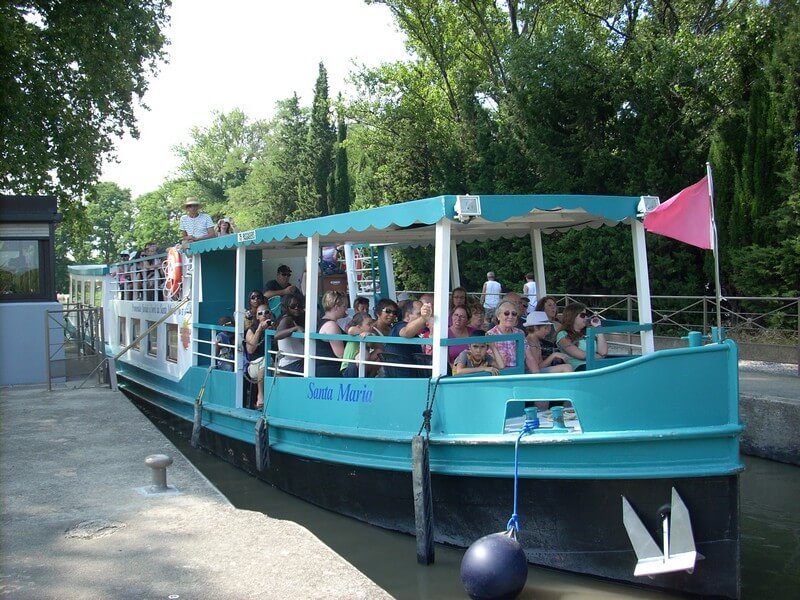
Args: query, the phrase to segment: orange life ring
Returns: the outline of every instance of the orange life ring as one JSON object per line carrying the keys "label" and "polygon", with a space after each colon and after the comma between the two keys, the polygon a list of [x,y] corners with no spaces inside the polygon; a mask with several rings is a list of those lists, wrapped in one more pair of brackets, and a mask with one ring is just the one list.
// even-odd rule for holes
{"label": "orange life ring", "polygon": [[176,247],[170,247],[167,251],[167,255],[164,261],[165,282],[164,287],[164,293],[165,297],[171,299],[177,297],[180,291],[182,283],[182,259],[181,254]]}

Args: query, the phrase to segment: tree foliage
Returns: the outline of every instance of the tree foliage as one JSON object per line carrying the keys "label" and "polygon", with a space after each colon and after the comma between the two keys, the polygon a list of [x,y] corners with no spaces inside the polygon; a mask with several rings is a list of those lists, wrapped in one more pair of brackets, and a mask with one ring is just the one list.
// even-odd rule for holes
{"label": "tree foliage", "polygon": [[114,139],[125,133],[138,137],[133,108],[135,99],[141,100],[147,88],[147,77],[155,72],[163,59],[166,42],[163,31],[169,21],[166,11],[170,4],[167,0],[109,1],[76,0],[68,2],[26,0],[1,4],[0,13],[0,188],[16,193],[56,193],[62,198],[80,197],[98,177],[102,160],[111,153]]}

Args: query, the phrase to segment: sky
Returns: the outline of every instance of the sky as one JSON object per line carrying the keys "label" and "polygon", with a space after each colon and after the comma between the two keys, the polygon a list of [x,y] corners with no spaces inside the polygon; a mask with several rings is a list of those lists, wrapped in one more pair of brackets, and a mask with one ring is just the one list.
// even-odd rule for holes
{"label": "sky", "polygon": [[175,145],[189,142],[191,128],[210,126],[213,111],[227,112],[238,107],[252,119],[272,118],[276,101],[298,93],[304,105],[310,105],[319,62],[323,61],[328,72],[330,98],[347,91],[346,78],[357,63],[372,66],[406,57],[404,38],[392,21],[388,8],[383,5],[368,5],[362,0],[305,0],[299,3],[280,0],[174,0],[170,12],[171,22],[167,31],[169,60],[151,80],[143,101],[149,108],[136,107],[139,135],[138,141],[127,136],[116,143],[117,162],[104,162],[101,180],[114,182],[131,190],[134,197],[156,189],[175,171],[178,161],[172,149]]}

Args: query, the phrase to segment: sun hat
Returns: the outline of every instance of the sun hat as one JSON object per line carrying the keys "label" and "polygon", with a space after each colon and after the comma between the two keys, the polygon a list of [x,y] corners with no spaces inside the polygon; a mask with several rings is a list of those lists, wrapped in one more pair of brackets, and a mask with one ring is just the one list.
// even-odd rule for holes
{"label": "sun hat", "polygon": [[200,206],[201,204],[197,197],[191,196],[187,197],[185,203],[184,202],[184,207],[192,205],[195,205]]}
{"label": "sun hat", "polygon": [[523,325],[525,327],[530,327],[540,325],[555,325],[552,321],[548,320],[546,312],[542,311],[532,311],[528,316]]}

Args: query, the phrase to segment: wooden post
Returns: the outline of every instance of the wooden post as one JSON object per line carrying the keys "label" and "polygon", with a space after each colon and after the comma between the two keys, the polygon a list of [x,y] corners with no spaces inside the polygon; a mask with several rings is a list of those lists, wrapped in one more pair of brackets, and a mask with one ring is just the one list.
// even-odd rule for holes
{"label": "wooden post", "polygon": [[412,439],[412,476],[416,532],[417,563],[427,565],[434,563],[435,557],[433,534],[434,527],[433,520],[433,507],[430,472],[428,438],[417,434]]}

